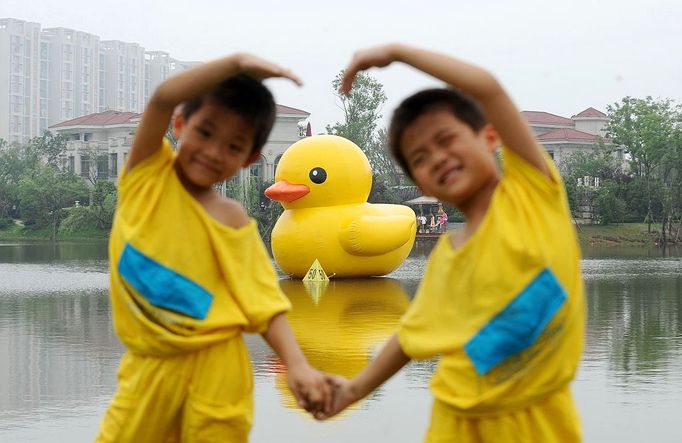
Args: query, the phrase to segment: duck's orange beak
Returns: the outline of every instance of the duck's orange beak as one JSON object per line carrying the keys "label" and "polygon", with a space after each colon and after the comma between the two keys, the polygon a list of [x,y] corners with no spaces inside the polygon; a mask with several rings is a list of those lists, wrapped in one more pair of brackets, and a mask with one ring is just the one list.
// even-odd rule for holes
{"label": "duck's orange beak", "polygon": [[306,185],[300,184],[292,184],[284,180],[275,183],[266,189],[264,193],[270,199],[275,201],[288,203],[296,200],[304,196],[310,192],[310,190]]}

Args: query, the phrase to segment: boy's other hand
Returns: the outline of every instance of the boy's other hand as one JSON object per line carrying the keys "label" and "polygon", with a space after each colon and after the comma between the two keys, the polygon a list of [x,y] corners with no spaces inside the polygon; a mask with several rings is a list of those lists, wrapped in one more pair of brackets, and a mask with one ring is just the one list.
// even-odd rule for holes
{"label": "boy's other hand", "polygon": [[321,411],[314,414],[315,418],[319,420],[322,420],[330,418],[336,415],[353,403],[358,400],[358,396],[353,386],[351,381],[341,376],[335,375],[327,375],[326,380],[328,384],[332,389],[333,400],[330,408],[324,411]]}
{"label": "boy's other hand", "polygon": [[344,71],[341,86],[339,92],[346,94],[350,92],[355,77],[358,72],[364,70],[374,67],[383,67],[387,66],[396,60],[396,53],[399,46],[395,44],[390,44],[356,51],[349,64]]}
{"label": "boy's other hand", "polygon": [[287,382],[290,389],[296,398],[298,405],[314,415],[325,413],[332,408],[332,387],[327,381],[325,375],[315,369],[309,365],[304,364],[293,366],[288,368],[287,375]]}
{"label": "boy's other hand", "polygon": [[287,69],[251,54],[244,53],[236,54],[237,61],[240,71],[241,71],[261,80],[276,77],[289,79],[299,86],[303,84],[300,78],[294,74],[291,70]]}

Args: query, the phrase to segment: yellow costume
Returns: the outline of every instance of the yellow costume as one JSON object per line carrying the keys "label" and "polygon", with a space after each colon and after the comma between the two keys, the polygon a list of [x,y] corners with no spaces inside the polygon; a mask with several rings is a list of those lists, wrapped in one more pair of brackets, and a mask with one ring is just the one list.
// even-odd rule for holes
{"label": "yellow costume", "polygon": [[496,190],[484,219],[473,236],[457,249],[453,249],[447,236],[442,236],[432,254],[414,302],[401,321],[399,340],[404,352],[412,358],[426,359],[441,354],[442,358],[431,382],[431,389],[435,399],[426,442],[517,442],[568,443],[580,441],[580,426],[569,388],[578,366],[583,345],[584,319],[583,287],[579,265],[580,253],[561,179],[553,163],[547,158],[553,181],[509,150],[504,150],[504,175]]}
{"label": "yellow costume", "polygon": [[174,153],[165,140],[163,146],[150,157],[120,176],[118,204],[110,241],[111,299],[115,332],[127,348],[119,369],[119,386],[102,423],[97,441],[135,442],[176,441],[215,441],[246,442],[252,419],[252,375],[248,353],[241,337],[241,331],[265,332],[272,316],[289,309],[290,304],[279,288],[274,270],[260,238],[254,220],[241,229],[230,228],[211,218],[205,210],[181,185],[174,168]]}

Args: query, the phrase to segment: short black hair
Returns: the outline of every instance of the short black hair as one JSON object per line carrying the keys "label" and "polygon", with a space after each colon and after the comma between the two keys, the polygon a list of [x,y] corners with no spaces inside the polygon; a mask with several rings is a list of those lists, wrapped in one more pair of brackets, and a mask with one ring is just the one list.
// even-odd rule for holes
{"label": "short black hair", "polygon": [[271,92],[258,80],[245,74],[240,74],[229,78],[218,85],[215,89],[208,93],[185,102],[182,107],[182,115],[186,121],[191,115],[199,109],[207,98],[215,100],[220,105],[244,118],[254,131],[254,140],[251,152],[255,153],[260,151],[266,142],[275,121],[276,111],[274,99]]}
{"label": "short black hair", "polygon": [[412,178],[412,175],[401,149],[400,141],[405,129],[423,114],[438,109],[443,109],[449,112],[477,133],[486,125],[487,121],[482,110],[476,101],[464,93],[448,88],[434,88],[418,92],[405,99],[394,111],[389,128],[389,146],[391,153],[403,170]]}

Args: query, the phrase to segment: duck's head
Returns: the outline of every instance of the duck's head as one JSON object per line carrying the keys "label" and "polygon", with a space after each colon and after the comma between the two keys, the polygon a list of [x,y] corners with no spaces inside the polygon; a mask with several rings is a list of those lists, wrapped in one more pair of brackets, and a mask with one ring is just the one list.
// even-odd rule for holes
{"label": "duck's head", "polygon": [[359,147],[349,140],[338,136],[328,135],[306,137],[289,147],[282,156],[275,172],[275,183],[264,192],[267,197],[281,203],[285,209],[292,209],[340,205],[366,202],[371,189],[372,173],[368,159]]}

